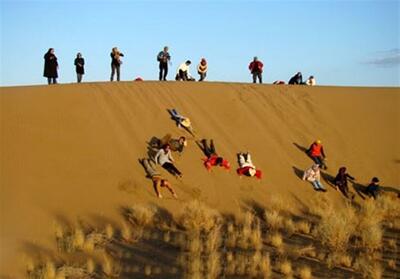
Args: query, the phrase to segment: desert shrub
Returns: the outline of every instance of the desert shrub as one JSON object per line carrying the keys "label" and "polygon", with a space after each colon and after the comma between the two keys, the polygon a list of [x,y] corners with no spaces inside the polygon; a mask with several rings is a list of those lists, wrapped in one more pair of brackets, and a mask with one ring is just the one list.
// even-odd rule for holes
{"label": "desert shrub", "polygon": [[301,267],[298,271],[298,277],[301,279],[311,279],[312,277],[312,273],[311,268],[307,266],[305,266]]}
{"label": "desert shrub", "polygon": [[292,269],[292,265],[290,261],[286,259],[279,263],[278,264],[278,268],[279,272],[286,276],[286,278],[291,278],[292,276],[293,271]]}
{"label": "desert shrub", "polygon": [[202,231],[207,232],[216,227],[220,225],[221,219],[219,213],[215,210],[210,208],[196,200],[189,203],[183,208],[183,212],[180,218],[180,223],[186,230],[191,231]]}
{"label": "desert shrub", "polygon": [[277,210],[266,210],[264,213],[264,215],[267,225],[270,230],[277,230],[283,227],[283,218]]}
{"label": "desert shrub", "polygon": [[130,222],[140,227],[143,227],[152,223],[156,210],[152,207],[136,204],[132,206],[127,210],[127,217]]}

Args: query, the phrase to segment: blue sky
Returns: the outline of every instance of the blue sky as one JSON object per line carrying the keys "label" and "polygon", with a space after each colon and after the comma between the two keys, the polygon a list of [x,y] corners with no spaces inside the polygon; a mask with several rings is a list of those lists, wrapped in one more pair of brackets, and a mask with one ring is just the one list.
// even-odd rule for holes
{"label": "blue sky", "polygon": [[264,81],[269,84],[275,80],[288,80],[296,71],[301,71],[304,77],[314,75],[318,83],[324,85],[400,86],[400,1],[241,1],[237,0],[225,1],[58,1],[1,1],[1,55],[0,86],[15,85],[44,84],[43,71],[43,56],[49,47],[54,47],[60,64],[59,83],[75,82],[75,72],[73,61],[77,52],[82,52],[86,62],[84,81],[109,81],[110,69],[110,49],[116,45],[125,55],[121,71],[123,80],[131,80],[138,76],[148,80],[158,79],[157,53],[168,44],[173,61],[168,78],[173,79],[177,66],[187,59],[193,60],[192,73],[196,74],[195,67],[202,56],[209,61],[208,81],[221,81],[250,82],[251,78],[247,67],[253,56],[257,55],[264,64]]}

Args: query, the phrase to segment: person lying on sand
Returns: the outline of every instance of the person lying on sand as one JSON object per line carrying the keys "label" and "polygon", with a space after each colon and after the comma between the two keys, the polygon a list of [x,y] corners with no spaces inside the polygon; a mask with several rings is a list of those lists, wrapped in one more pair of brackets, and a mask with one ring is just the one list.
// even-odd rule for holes
{"label": "person lying on sand", "polygon": [[200,146],[207,158],[203,159],[205,167],[206,167],[208,171],[210,171],[212,166],[219,166],[223,167],[228,170],[230,169],[230,165],[228,161],[219,156],[216,152],[213,140],[211,138],[210,142],[210,145],[208,146],[206,138],[201,140],[202,146]]}
{"label": "person lying on sand", "polygon": [[172,156],[170,146],[169,144],[165,144],[157,153],[155,157],[155,162],[162,166],[165,169],[170,173],[176,177],[182,177],[182,173],[173,165],[174,160]]}
{"label": "person lying on sand", "polygon": [[151,164],[150,160],[142,158],[140,161],[145,169],[146,172],[148,176],[152,180],[154,189],[156,193],[158,198],[162,198],[162,196],[160,192],[160,188],[164,187],[168,189],[174,197],[174,199],[178,197],[176,193],[173,189],[170,182],[166,179],[165,179],[155,170]]}
{"label": "person lying on sand", "polygon": [[314,164],[314,165],[305,171],[303,175],[302,180],[305,180],[310,181],[316,191],[319,191],[326,192],[326,190],[320,181],[320,171],[319,166],[318,164]]}
{"label": "person lying on sand", "polygon": [[[349,196],[348,179],[355,180],[355,178],[350,175],[346,172],[346,167],[341,167],[338,171],[338,173],[335,178],[333,182],[335,186],[336,190],[340,190],[345,196],[346,198],[350,198]],[[351,193],[351,199],[355,198],[354,197],[354,193]]]}
{"label": "person lying on sand", "polygon": [[327,167],[324,161],[326,160],[326,155],[325,155],[323,146],[321,140],[316,140],[316,141],[312,143],[308,150],[306,152],[313,161],[320,166],[321,166],[321,168],[326,170],[328,168]]}
{"label": "person lying on sand", "polygon": [[257,170],[253,163],[252,164],[251,155],[248,153],[238,153],[237,155],[238,159],[239,167],[237,170],[237,174],[240,176],[243,175],[251,177],[255,176],[256,178],[260,179],[262,178],[262,174],[261,170]]}
{"label": "person lying on sand", "polygon": [[190,134],[194,135],[194,131],[189,118],[181,115],[176,109],[168,109],[168,111],[170,114],[173,120],[176,121],[176,126],[177,124],[178,128],[183,128],[187,130]]}
{"label": "person lying on sand", "polygon": [[178,139],[174,138],[169,134],[168,134],[162,138],[159,143],[159,147],[161,147],[165,145],[165,144],[169,144],[170,146],[171,151],[176,152],[182,153],[184,149],[187,145],[187,142],[186,137],[182,136],[181,135]]}

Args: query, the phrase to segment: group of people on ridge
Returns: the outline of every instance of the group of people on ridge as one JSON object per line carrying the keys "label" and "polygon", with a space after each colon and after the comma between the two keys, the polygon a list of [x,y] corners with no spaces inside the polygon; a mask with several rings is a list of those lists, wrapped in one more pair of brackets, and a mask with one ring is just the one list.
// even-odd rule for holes
{"label": "group of people on ridge", "polygon": [[[44,56],[44,75],[47,79],[49,84],[56,84],[57,82],[59,65],[53,48],[50,48]],[[169,53],[169,47],[165,46],[157,55],[157,60],[159,63],[159,81],[166,81],[167,79],[169,65],[171,64],[171,56]],[[110,81],[113,81],[115,76],[117,81],[120,81],[122,60],[121,57],[125,57],[123,53],[119,51],[117,47],[113,47],[110,54],[111,60],[111,72]],[[195,81],[195,79],[190,73],[191,60],[187,60],[179,65],[176,73],[175,80],[180,81]],[[256,83],[258,78],[259,83],[262,83],[263,63],[255,56],[253,60],[248,67],[253,78],[253,83]],[[78,53],[74,62],[78,84],[82,81],[85,71],[84,67],[85,61],[81,53]],[[311,76],[304,82],[303,82],[301,73],[299,72],[289,80],[288,84],[301,84],[313,86],[316,85],[315,77]],[[200,77],[198,81],[204,81],[207,75],[208,65],[206,58],[202,58],[197,66],[197,72]],[[285,81],[275,81],[274,84],[285,84]],[[134,80],[142,80],[140,77]]]}

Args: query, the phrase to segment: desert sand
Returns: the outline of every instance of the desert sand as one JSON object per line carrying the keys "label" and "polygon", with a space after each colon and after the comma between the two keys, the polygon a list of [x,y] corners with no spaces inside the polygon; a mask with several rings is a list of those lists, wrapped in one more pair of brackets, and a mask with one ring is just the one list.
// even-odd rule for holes
{"label": "desert sand", "polygon": [[[299,173],[313,163],[301,150],[317,139],[322,140],[328,159],[328,174],[334,176],[340,166],[345,166],[360,184],[366,185],[373,176],[378,176],[384,189],[395,192],[400,190],[400,88],[373,88],[282,86],[242,84],[238,83],[132,82],[115,83],[93,83],[0,88],[0,278],[24,278],[24,256],[40,255],[54,251],[54,223],[60,220],[72,221],[81,218],[101,223],[105,221],[117,224],[122,220],[121,207],[137,203],[158,205],[174,213],[179,212],[186,202],[197,199],[222,212],[236,214],[251,201],[267,205],[270,198],[279,193],[295,211],[301,210],[316,195],[325,195],[340,208],[344,202],[344,196],[327,185],[328,193],[316,193],[311,185],[298,177]],[[183,180],[178,181],[162,169],[163,173],[173,184],[180,199],[176,200],[164,190],[162,199],[158,199],[138,159],[147,156],[147,143],[153,136],[161,137],[168,133],[176,136],[185,135],[188,139],[188,146],[181,156],[174,154],[177,166],[184,174]],[[232,168],[230,172],[215,167],[209,174],[202,164],[203,154],[189,134],[175,126],[167,111],[174,107],[182,114],[190,118],[198,138],[214,139],[218,153],[230,161]],[[254,164],[265,173],[261,181],[236,175],[236,154],[240,151],[250,151]]]}

